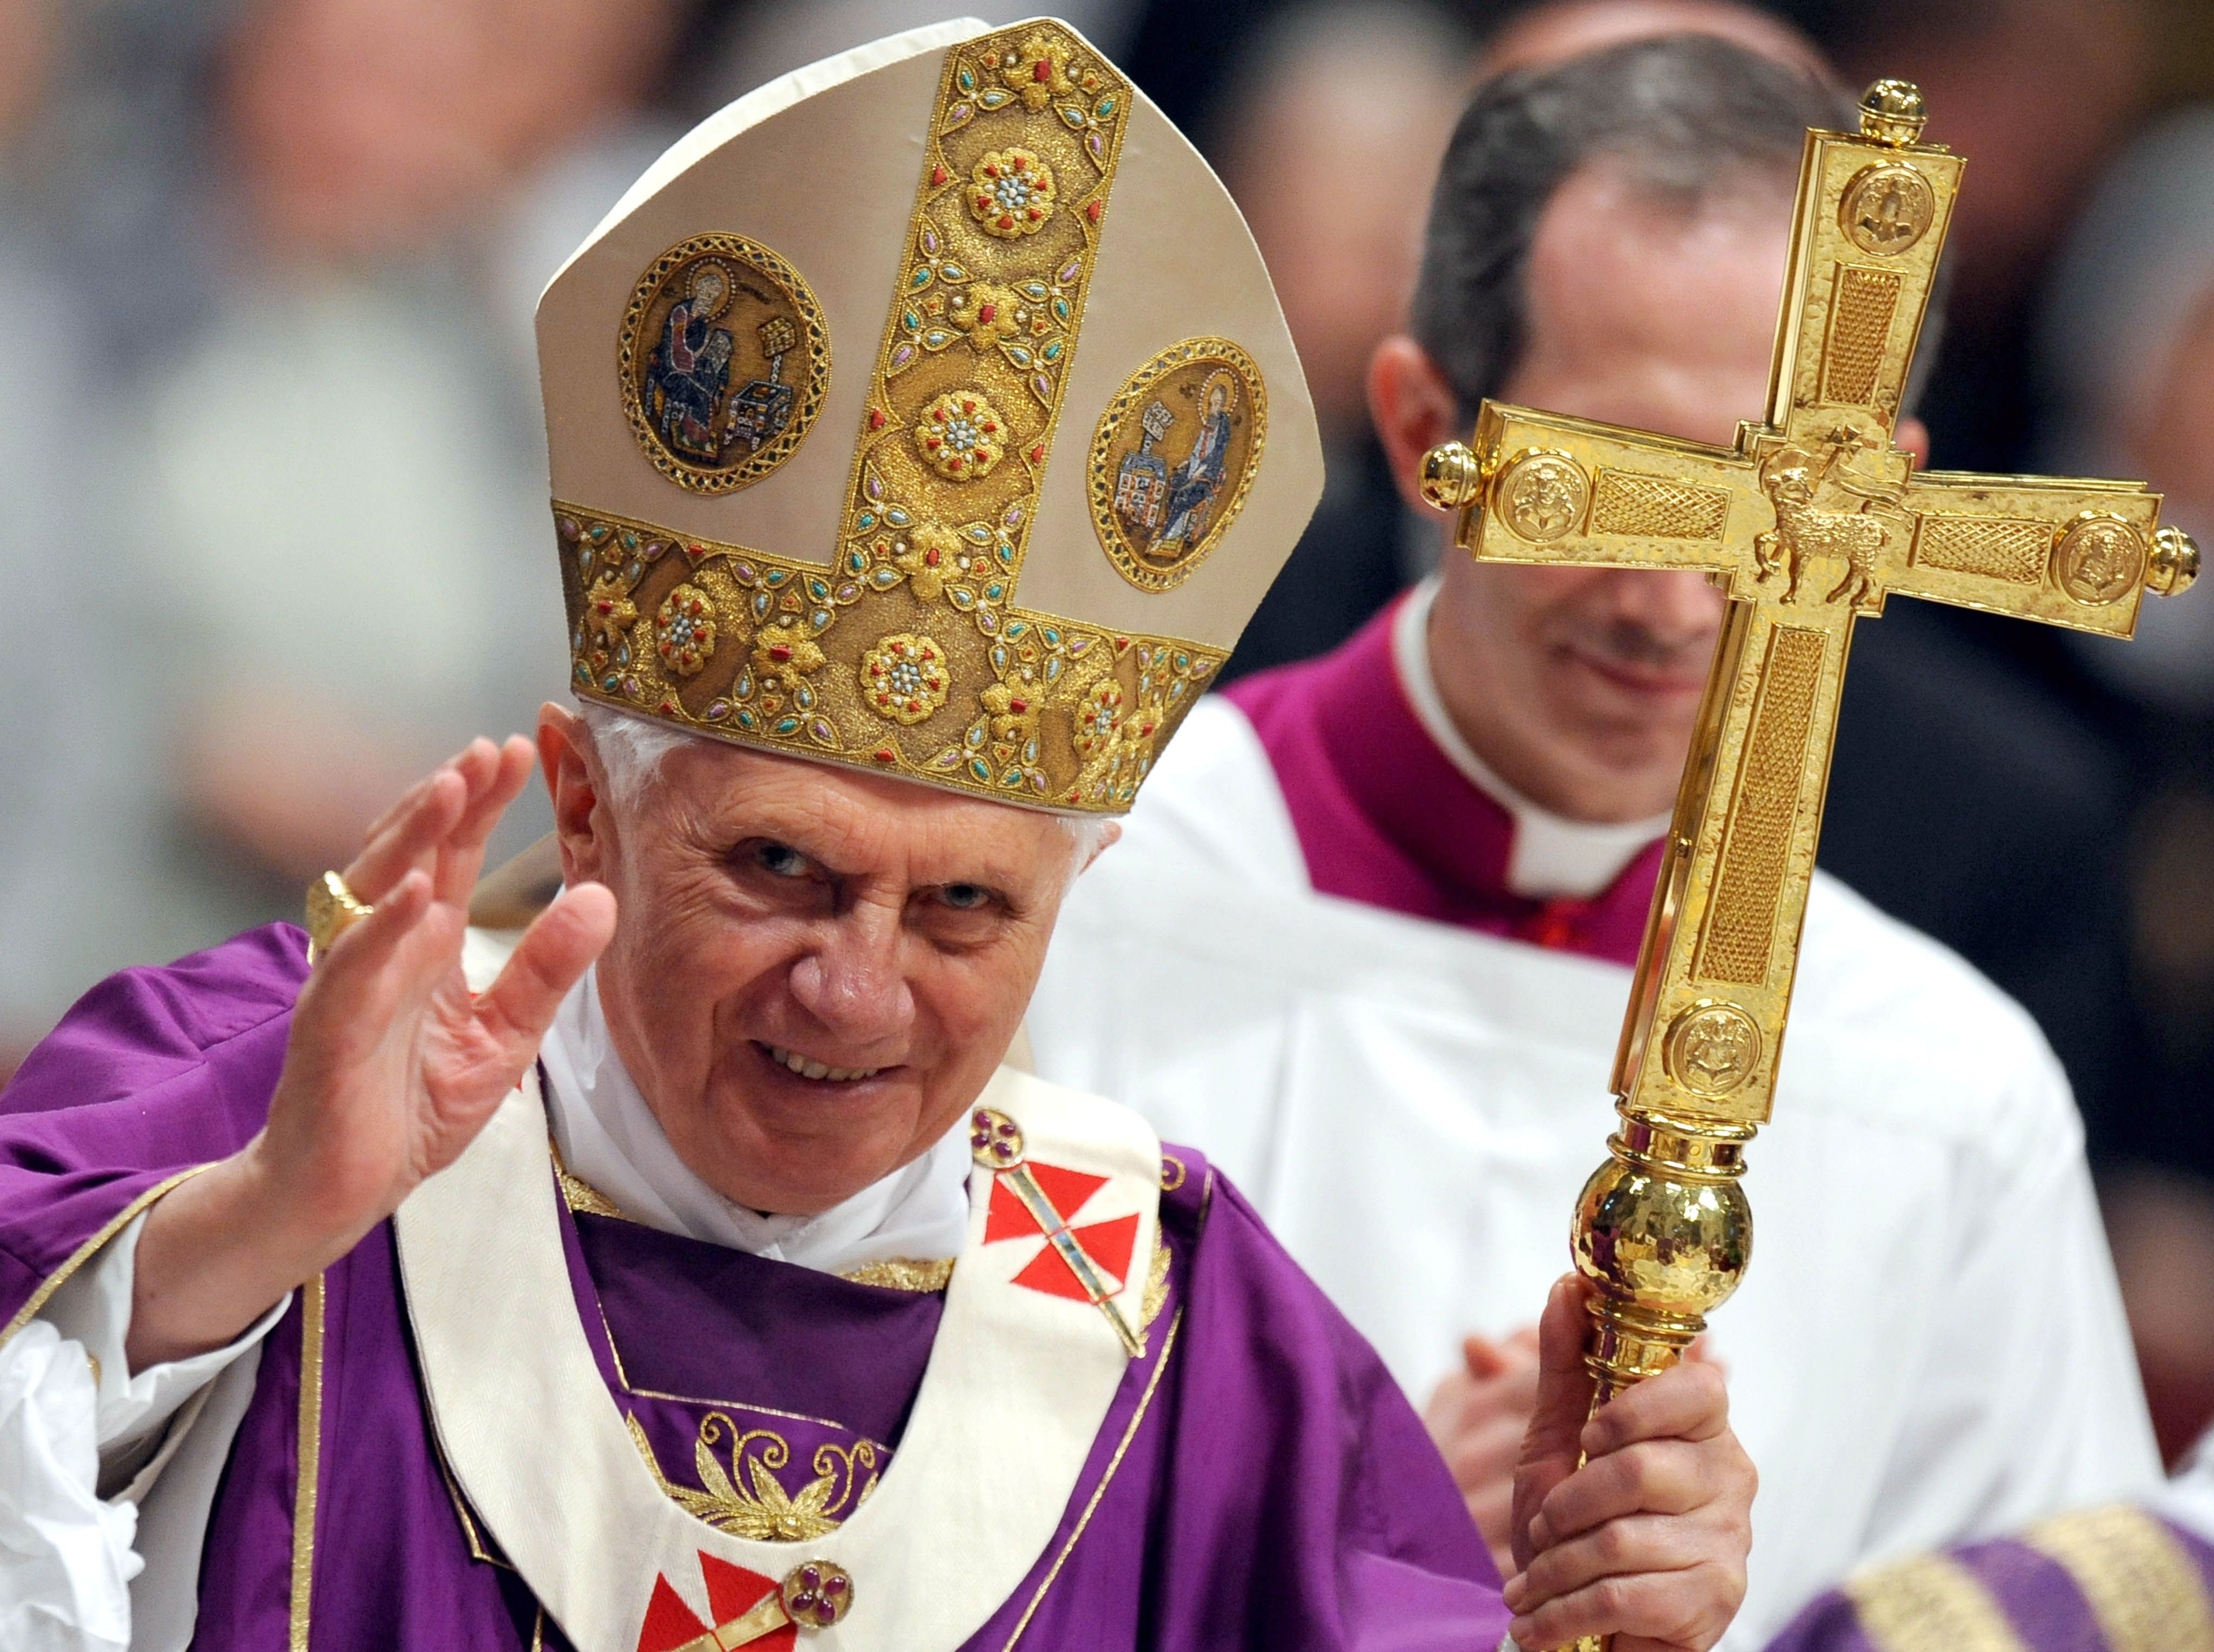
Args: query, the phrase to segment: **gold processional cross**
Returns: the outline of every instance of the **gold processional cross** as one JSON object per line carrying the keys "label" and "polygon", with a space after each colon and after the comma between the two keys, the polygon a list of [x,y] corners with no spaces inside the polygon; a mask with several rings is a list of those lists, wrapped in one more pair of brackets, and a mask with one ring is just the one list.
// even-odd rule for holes
{"label": "gold processional cross", "polygon": [[1598,1285],[1590,1363],[1604,1398],[1672,1364],[1740,1279],[1752,1245],[1741,1149],[1771,1113],[1849,646],[1856,621],[1902,593],[2127,639],[2145,591],[2176,595],[2196,577],[2199,551],[2186,534],[2158,524],[2161,499],[2138,483],[1923,472],[1891,440],[1964,162],[1942,147],[1920,144],[1924,104],[1911,83],[1883,80],[1862,98],[1859,134],[1809,132],[1764,423],[1740,425],[1735,446],[1721,448],[1486,401],[1470,444],[1449,443],[1426,456],[1422,487],[1433,504],[1459,513],[1457,541],[1482,562],[1702,569],[1729,597],[1637,966],[1612,1082],[1623,1124],[1579,1202],[1572,1238],[1578,1267]]}

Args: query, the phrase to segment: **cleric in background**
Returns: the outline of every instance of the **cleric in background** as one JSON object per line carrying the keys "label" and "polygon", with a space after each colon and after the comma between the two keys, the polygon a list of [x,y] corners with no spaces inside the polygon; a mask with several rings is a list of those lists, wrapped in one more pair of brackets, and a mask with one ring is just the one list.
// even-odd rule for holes
{"label": "cleric in background", "polygon": [[[1195,710],[1115,847],[1069,898],[1028,1025],[1042,1075],[1119,1097],[1176,1137],[1204,1141],[1420,1403],[1496,1553],[1509,1556],[1513,1464],[1538,1376],[1534,1331],[1579,1190],[1614,1125],[1607,1075],[1724,597],[1697,573],[1475,565],[1440,522],[1443,568],[1330,657],[1243,680]],[[1763,1477],[1747,1604],[1726,1644],[1750,1648],[1867,1557],[1974,1534],[2155,1484],[2159,1473],[2064,1077],[2030,1018],[1957,958],[1816,875],[1776,1114],[1751,1153],[1759,1263],[1707,1338],[1733,1380],[1735,1417]],[[1762,20],[1746,46],[1703,33],[1618,43],[1564,62],[1540,52],[1477,91],[1443,161],[1408,336],[1382,345],[1369,377],[1375,424],[1409,501],[1426,450],[1469,430],[1485,396],[1719,444],[1764,407],[1806,127],[1853,128],[1848,102],[1772,46],[1778,26]],[[1702,6],[1696,24],[1741,34],[1727,8]]]}
{"label": "cleric in background", "polygon": [[[97,988],[21,1068],[0,1123],[0,1639],[12,1649],[497,1649],[900,1648],[1480,1648],[1621,1631],[1621,1648],[1704,1652],[1741,1598],[1752,1478],[1713,1369],[1671,1373],[1587,1420],[1577,1288],[1557,1294],[1522,1476],[1521,1575],[1501,1587],[1448,1472],[1385,1369],[1207,1162],[1114,1104],[1002,1069],[1064,895],[1237,635],[1319,491],[1312,413],[1265,273],[1231,203],[1177,133],[1078,36],[1042,22],[986,35],[954,23],[878,42],[764,88],[710,119],[651,168],[547,290],[538,319],[577,712],[547,706],[538,727],[564,891],[525,927],[466,926],[486,835],[529,774],[529,745],[476,743],[402,798],[309,906],[320,958],[280,927]],[[1220,465],[1231,483],[1172,553],[1135,544],[1084,484],[1138,445],[1153,404],[1171,454]],[[672,309],[711,293],[733,353],[675,445],[646,404],[651,351]]]}

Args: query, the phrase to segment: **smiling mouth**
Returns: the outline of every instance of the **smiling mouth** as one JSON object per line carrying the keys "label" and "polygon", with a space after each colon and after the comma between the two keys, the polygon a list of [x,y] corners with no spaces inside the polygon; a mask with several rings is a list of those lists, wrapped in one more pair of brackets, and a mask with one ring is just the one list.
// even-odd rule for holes
{"label": "smiling mouth", "polygon": [[848,1068],[834,1067],[792,1051],[755,1041],[755,1047],[768,1055],[771,1059],[800,1077],[811,1080],[835,1083],[853,1082],[870,1078],[884,1070],[881,1068]]}

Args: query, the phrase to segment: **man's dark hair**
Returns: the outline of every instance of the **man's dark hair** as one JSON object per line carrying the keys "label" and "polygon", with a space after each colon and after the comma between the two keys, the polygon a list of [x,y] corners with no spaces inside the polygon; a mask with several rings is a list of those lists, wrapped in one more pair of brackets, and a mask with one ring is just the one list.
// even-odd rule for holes
{"label": "man's dark hair", "polygon": [[1795,179],[1807,126],[1855,131],[1855,107],[1839,91],[1800,70],[1710,35],[1681,34],[1629,42],[1552,66],[1509,72],[1483,84],[1456,126],[1433,198],[1410,320],[1415,337],[1440,369],[1467,413],[1501,390],[1526,347],[1526,268],[1538,223],[1558,188],[1584,165],[1603,156],[1620,162],[1636,184],[1688,207],[1751,170]]}

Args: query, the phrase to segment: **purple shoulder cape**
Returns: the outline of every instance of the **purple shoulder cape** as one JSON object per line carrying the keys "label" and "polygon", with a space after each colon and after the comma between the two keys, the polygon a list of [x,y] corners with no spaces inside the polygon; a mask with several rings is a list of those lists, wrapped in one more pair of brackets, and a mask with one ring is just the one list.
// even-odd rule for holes
{"label": "purple shoulder cape", "polygon": [[[1160,1226],[1172,1258],[1147,1356],[1132,1361],[1055,1537],[1023,1584],[968,1646],[1069,1649],[1489,1649],[1505,1631],[1495,1574],[1434,1447],[1374,1354],[1268,1234],[1249,1205],[1195,1153],[1166,1150]],[[203,1562],[197,1647],[325,1652],[565,1645],[443,1472],[418,1386],[388,1223],[327,1270],[272,1332],[219,1491]],[[937,1327],[940,1296],[841,1280],[585,1213],[565,1223],[572,1289],[610,1393],[671,1496],[704,1519],[769,1537],[851,1508],[896,1452]],[[162,970],[127,971],[89,993],[0,1096],[0,1313],[27,1319],[54,1281],[179,1172],[236,1150],[265,1117],[306,960],[298,931],[272,927]]]}
{"label": "purple shoulder cape", "polygon": [[2181,1527],[2133,1505],[2113,1505],[2061,1515],[2014,1536],[1908,1557],[1875,1568],[1811,1604],[1770,1646],[1770,1652],[1915,1652],[1965,1648],[2021,1652],[2129,1652],[2130,1648],[2214,1648],[2214,1548]]}

